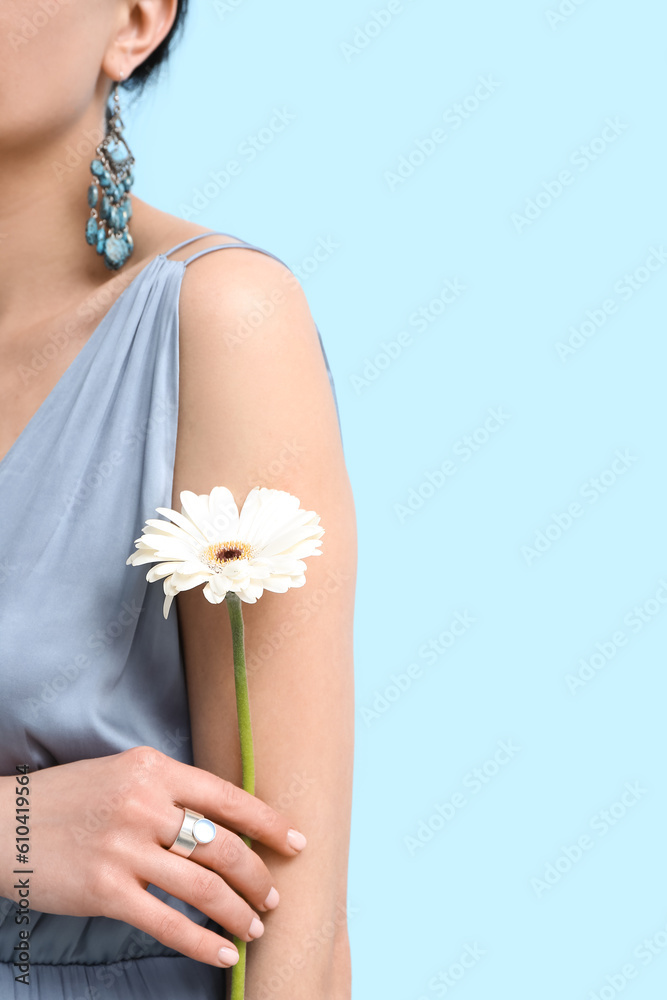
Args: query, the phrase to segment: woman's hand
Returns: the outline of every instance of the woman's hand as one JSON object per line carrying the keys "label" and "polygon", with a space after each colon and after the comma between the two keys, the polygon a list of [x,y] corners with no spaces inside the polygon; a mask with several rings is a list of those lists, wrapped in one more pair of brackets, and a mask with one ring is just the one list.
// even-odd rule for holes
{"label": "woman's hand", "polygon": [[[244,834],[289,858],[298,854],[304,838],[289,832],[289,822],[261,800],[209,772],[177,761],[150,747],[139,746],[114,755],[51,767],[30,773],[30,866],[34,871],[30,901],[36,911],[79,916],[104,916],[123,920],[184,955],[212,965],[229,966],[238,962],[238,952],[232,942],[201,926],[145,890],[150,883],[191,904],[246,942],[261,936],[264,928],[256,912],[275,908],[279,900],[268,869],[256,853],[245,845],[239,834]],[[15,901],[13,835],[15,778],[0,777],[0,892]],[[184,806],[197,812],[216,823],[216,836],[210,844],[198,844],[188,859],[168,851],[181,827]]]}

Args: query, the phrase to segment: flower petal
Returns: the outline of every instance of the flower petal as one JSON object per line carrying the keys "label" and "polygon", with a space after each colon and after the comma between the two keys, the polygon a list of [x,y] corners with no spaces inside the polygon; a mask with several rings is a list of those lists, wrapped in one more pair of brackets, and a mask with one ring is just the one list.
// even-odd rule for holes
{"label": "flower petal", "polygon": [[152,530],[142,537],[141,542],[144,548],[149,547],[155,551],[184,552],[187,556],[191,556],[198,551],[198,547],[193,543],[193,539],[187,539],[182,536],[178,537],[164,534],[153,534]]}
{"label": "flower petal", "polygon": [[[145,533],[170,535],[192,543],[193,541],[193,535],[178,525],[165,520],[155,519],[148,519],[143,529]],[[152,530],[147,533],[147,526]]]}
{"label": "flower petal", "polygon": [[[154,549],[144,548],[139,548],[126,560],[126,564],[136,565],[142,565],[151,562],[161,561],[156,558]],[[165,558],[171,559],[171,556]]]}
{"label": "flower petal", "polygon": [[150,569],[146,575],[146,580],[149,582],[156,582],[156,581],[172,574],[180,565],[180,563],[170,562],[163,562],[155,565]]}
{"label": "flower petal", "polygon": [[257,597],[251,592],[247,590],[243,590],[238,592],[239,598],[246,603],[252,604],[256,603]]}
{"label": "flower petal", "polygon": [[255,487],[248,495],[241,511],[239,519],[239,536],[253,546],[263,546],[285,526],[289,523],[299,510],[299,499],[284,491],[274,490],[263,487]]}
{"label": "flower petal", "polygon": [[211,574],[206,572],[201,572],[196,574],[186,575],[179,573],[173,573],[171,581],[171,587],[179,592],[189,590],[195,587],[208,582],[211,578]]}
{"label": "flower petal", "polygon": [[222,600],[230,588],[229,584],[232,582],[226,578],[225,574],[221,573],[214,573],[209,581],[210,591]]}
{"label": "flower petal", "polygon": [[220,595],[214,592],[211,587],[211,580],[206,585],[203,590],[203,594],[206,599],[213,604],[220,604],[224,599],[225,595]]}
{"label": "flower petal", "polygon": [[291,586],[291,577],[275,576],[264,583],[264,589],[270,592],[279,593],[285,593]]}
{"label": "flower petal", "polygon": [[165,619],[167,619],[172,603],[174,599],[174,595],[167,594],[165,597],[163,605],[163,615]]}
{"label": "flower petal", "polygon": [[181,509],[182,514],[201,530],[203,530],[203,525],[208,524],[210,520],[209,509],[209,494],[203,494],[199,495],[189,490],[185,490],[180,493]]}
{"label": "flower petal", "polygon": [[225,487],[214,487],[210,494],[209,505],[209,515],[211,523],[217,534],[217,538],[223,540],[232,540],[238,537],[239,515],[237,505],[230,490]]}
{"label": "flower petal", "polygon": [[157,512],[166,516],[177,525],[183,529],[188,535],[192,537],[201,545],[205,545],[208,540],[199,527],[181,513],[167,508],[156,508]]}
{"label": "flower petal", "polygon": [[291,552],[297,548],[302,549],[308,554],[316,548],[322,535],[324,534],[324,530],[308,524],[297,527],[290,527],[282,534],[272,537],[268,542],[257,554],[263,557],[269,557],[283,553]]}

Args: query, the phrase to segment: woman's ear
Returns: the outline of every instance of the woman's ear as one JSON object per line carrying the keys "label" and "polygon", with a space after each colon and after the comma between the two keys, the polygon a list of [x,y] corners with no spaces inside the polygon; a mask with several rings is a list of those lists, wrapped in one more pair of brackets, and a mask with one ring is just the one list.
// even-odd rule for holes
{"label": "woman's ear", "polygon": [[113,80],[127,79],[136,67],[143,63],[160,44],[168,34],[174,22],[178,8],[177,0],[122,0],[118,5],[118,17],[101,65],[103,72]]}

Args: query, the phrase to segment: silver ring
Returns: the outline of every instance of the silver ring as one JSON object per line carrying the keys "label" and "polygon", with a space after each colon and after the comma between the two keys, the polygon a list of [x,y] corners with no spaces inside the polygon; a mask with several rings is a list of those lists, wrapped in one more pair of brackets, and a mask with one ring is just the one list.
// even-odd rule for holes
{"label": "silver ring", "polygon": [[184,807],[184,818],[179,832],[174,842],[167,850],[183,857],[189,857],[198,844],[207,844],[213,841],[216,835],[215,825],[201,814]]}

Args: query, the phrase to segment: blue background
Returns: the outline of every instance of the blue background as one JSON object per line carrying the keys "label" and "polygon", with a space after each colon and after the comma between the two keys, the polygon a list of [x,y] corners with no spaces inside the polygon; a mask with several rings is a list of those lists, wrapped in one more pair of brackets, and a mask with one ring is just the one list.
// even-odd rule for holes
{"label": "blue background", "polygon": [[[136,194],[164,210],[257,243],[298,270],[333,369],[359,522],[360,554],[356,630],[357,738],[349,896],[355,1000],[539,998],[656,1000],[667,988],[664,683],[667,581],[665,545],[665,243],[665,8],[654,1],[574,0],[449,3],[439,0],[315,3],[310,0],[195,0],[185,34],[163,79],[125,117],[137,163]],[[251,158],[241,150],[247,137],[268,128],[277,108],[292,118]],[[242,166],[225,186],[221,172],[232,158]]]}

